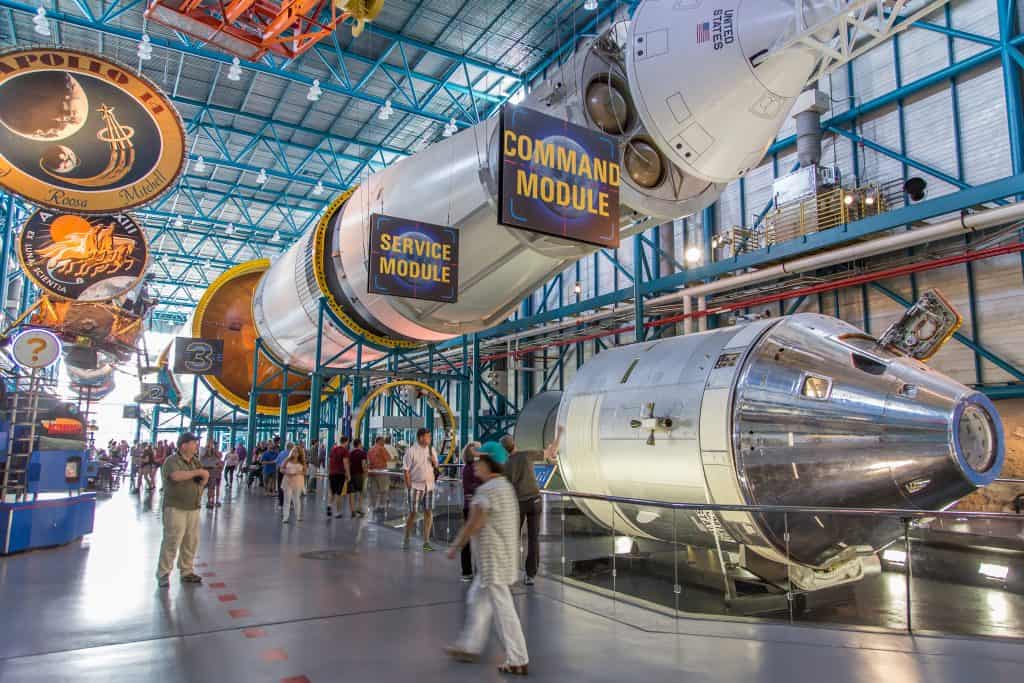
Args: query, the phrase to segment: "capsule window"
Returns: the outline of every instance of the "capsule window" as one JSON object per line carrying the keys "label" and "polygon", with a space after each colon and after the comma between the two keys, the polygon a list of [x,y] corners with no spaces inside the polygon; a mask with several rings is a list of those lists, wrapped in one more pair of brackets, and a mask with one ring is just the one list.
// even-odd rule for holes
{"label": "capsule window", "polygon": [[880,375],[884,374],[887,368],[887,364],[863,354],[857,353],[852,353],[852,360],[854,367],[863,372],[874,375]]}
{"label": "capsule window", "polygon": [[824,401],[829,399],[832,387],[832,380],[828,378],[809,374],[804,376],[801,386],[801,395],[812,400],[819,400]]}

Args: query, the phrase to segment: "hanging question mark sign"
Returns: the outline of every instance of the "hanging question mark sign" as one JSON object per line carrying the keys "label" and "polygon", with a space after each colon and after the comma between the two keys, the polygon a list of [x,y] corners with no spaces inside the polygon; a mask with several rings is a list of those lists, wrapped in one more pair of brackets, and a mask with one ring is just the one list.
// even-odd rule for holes
{"label": "hanging question mark sign", "polygon": [[60,340],[53,332],[43,329],[31,329],[22,332],[15,337],[12,347],[12,351],[16,362],[23,367],[33,369],[42,369],[51,366],[59,359],[62,349],[62,344]]}

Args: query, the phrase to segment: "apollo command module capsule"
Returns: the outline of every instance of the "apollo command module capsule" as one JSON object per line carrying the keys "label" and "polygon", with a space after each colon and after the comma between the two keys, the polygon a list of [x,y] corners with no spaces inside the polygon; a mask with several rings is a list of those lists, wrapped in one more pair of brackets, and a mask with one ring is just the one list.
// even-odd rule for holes
{"label": "apollo command module capsule", "polygon": [[[910,357],[887,348],[849,323],[820,314],[802,314],[601,351],[580,369],[557,403],[557,426],[563,432],[559,464],[568,490],[644,500],[731,505],[777,505],[813,507],[942,509],[997,477],[1004,461],[1004,438],[999,417],[990,399]],[[877,565],[876,553],[903,535],[898,518],[831,514],[676,511],[579,499],[573,501],[600,525],[637,538],[733,549],[735,563],[763,575],[775,564],[794,585],[809,590],[857,580]]]}

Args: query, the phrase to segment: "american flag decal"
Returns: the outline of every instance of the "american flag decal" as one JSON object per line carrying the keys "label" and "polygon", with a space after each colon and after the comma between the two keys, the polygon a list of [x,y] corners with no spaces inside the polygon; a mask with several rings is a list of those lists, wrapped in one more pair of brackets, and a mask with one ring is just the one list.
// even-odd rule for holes
{"label": "american flag decal", "polygon": [[711,22],[706,22],[697,25],[697,45],[702,44],[710,41],[711,37]]}

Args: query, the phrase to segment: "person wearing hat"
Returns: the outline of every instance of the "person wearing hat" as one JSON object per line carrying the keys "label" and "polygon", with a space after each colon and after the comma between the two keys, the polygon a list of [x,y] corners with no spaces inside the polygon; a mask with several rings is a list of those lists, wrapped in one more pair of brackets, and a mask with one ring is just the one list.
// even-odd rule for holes
{"label": "person wearing hat", "polygon": [[210,475],[208,471],[201,468],[197,455],[199,439],[189,431],[179,435],[176,451],[162,464],[163,504],[162,509],[163,535],[157,571],[157,580],[160,587],[168,587],[170,574],[177,557],[181,582],[198,584],[203,581],[194,571],[194,563],[198,542],[201,497]]}
{"label": "person wearing hat", "polygon": [[470,515],[448,552],[448,557],[453,560],[472,538],[477,561],[477,571],[467,595],[468,613],[464,627],[455,644],[446,648],[446,652],[457,661],[476,662],[485,646],[493,617],[497,622],[497,632],[506,652],[506,661],[498,668],[501,673],[526,676],[528,672],[528,654],[524,636],[509,587],[518,580],[519,506],[515,490],[504,474],[504,467],[510,456],[500,443],[491,441],[483,444],[475,453],[474,470],[481,483],[474,493],[470,506]]}

